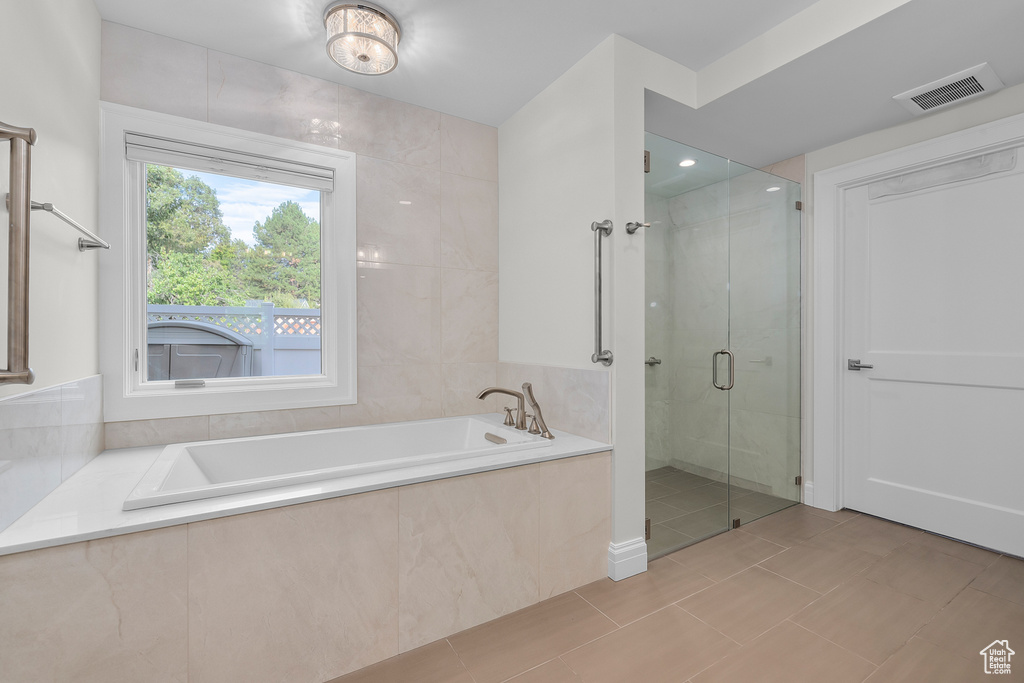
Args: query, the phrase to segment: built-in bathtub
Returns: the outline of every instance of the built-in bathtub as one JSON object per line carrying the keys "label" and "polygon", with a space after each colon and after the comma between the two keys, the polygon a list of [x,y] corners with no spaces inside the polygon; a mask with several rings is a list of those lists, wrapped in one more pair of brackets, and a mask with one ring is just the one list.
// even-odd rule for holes
{"label": "built-in bathtub", "polygon": [[452,463],[453,471],[476,459],[549,446],[550,440],[475,417],[454,417],[410,422],[181,444],[167,445],[139,483],[124,501],[123,510],[129,510],[275,488],[438,463]]}
{"label": "built-in bathtub", "polygon": [[[0,592],[0,613],[14,615],[5,645],[72,641],[82,633],[99,646],[61,651],[63,670],[92,672],[97,680],[328,680],[550,598],[580,600],[569,591],[607,576],[611,517],[611,446],[557,430],[552,441],[504,426],[500,414],[223,441],[109,450],[98,455],[0,534],[0,585],[18,588]],[[0,671],[18,665],[26,680],[47,664],[48,650],[7,647]],[[164,494],[189,491],[193,499],[124,510],[124,501],[153,479]]]}
{"label": "built-in bathtub", "polygon": [[397,487],[608,451],[610,445],[554,429],[553,441],[503,425],[502,415],[492,414],[352,427],[320,431],[110,450],[95,457],[0,534],[0,555],[119,535]]}

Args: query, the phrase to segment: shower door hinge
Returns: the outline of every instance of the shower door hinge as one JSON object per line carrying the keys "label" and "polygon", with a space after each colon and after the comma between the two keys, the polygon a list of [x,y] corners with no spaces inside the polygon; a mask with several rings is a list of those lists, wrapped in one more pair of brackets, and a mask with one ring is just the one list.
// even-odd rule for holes
{"label": "shower door hinge", "polygon": [[650,173],[650,152],[646,150],[644,152],[644,173]]}
{"label": "shower door hinge", "polygon": [[732,520],[732,528],[735,529],[740,527],[741,522],[740,518],[736,518]]}
{"label": "shower door hinge", "polygon": [[802,476],[796,476],[795,479],[795,485],[802,485]]}
{"label": "shower door hinge", "polygon": [[645,522],[645,541],[646,541],[651,539],[651,519],[646,517]]}
{"label": "shower door hinge", "polygon": [[803,207],[803,205],[802,201],[796,201],[795,204],[795,209],[798,211],[802,211]]}

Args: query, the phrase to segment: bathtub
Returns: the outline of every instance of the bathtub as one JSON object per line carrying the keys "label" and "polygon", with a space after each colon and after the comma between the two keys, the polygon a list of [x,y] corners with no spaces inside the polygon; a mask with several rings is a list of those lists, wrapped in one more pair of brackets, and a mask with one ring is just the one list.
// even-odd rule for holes
{"label": "bathtub", "polygon": [[167,445],[124,502],[122,509],[126,511],[326,480],[451,461],[460,461],[549,446],[553,441],[476,417],[457,417],[309,432]]}

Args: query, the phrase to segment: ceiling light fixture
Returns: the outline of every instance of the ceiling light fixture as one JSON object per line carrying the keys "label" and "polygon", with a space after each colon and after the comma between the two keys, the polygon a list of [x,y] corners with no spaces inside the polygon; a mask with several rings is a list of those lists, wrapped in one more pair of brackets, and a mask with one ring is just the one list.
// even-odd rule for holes
{"label": "ceiling light fixture", "polygon": [[398,62],[398,44],[401,38],[401,30],[397,21],[384,9],[368,3],[335,2],[327,6],[324,15],[324,23],[328,33],[327,50],[330,57],[341,67],[356,73],[368,75],[381,75],[394,70]]}
{"label": "ceiling light fixture", "polygon": [[697,162],[693,159],[685,159],[678,163],[680,167],[687,167],[694,166]]}

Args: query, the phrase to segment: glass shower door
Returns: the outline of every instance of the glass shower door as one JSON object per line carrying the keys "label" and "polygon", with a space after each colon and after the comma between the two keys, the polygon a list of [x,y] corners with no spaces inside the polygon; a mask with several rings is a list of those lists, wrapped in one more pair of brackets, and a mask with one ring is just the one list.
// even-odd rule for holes
{"label": "glass shower door", "polygon": [[722,379],[729,375],[728,360],[714,353],[729,348],[730,208],[730,161],[650,134],[646,138],[651,157],[651,171],[646,177],[646,260],[646,409],[647,515],[651,521],[648,557],[654,557],[729,529],[730,392],[712,387],[712,363],[717,361]]}
{"label": "glass shower door", "polygon": [[647,515],[650,521],[649,558],[661,555],[783,508],[799,500],[800,443],[799,408],[800,309],[799,296],[800,256],[799,185],[649,133],[646,145],[651,154],[651,171],[646,177],[646,296],[646,439]]}
{"label": "glass shower door", "polygon": [[735,387],[730,392],[730,471],[732,518],[744,524],[800,501],[800,382],[801,323],[800,318],[800,212],[801,186],[797,183],[732,162],[730,184],[730,346],[735,358]]}

